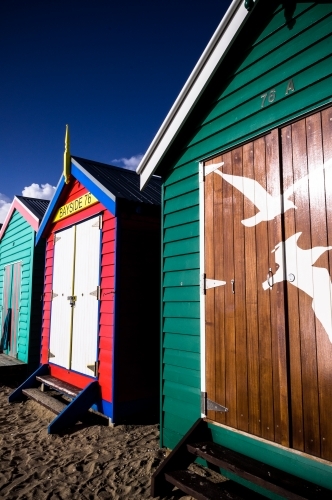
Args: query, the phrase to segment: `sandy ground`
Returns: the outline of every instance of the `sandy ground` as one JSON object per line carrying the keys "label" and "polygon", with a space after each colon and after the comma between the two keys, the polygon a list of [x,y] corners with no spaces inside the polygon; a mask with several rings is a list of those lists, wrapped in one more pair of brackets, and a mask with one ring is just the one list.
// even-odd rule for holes
{"label": "sandy ground", "polygon": [[[0,382],[0,499],[41,499],[45,500],[72,499],[150,499],[150,491],[151,475],[165,456],[167,450],[159,448],[159,434],[158,425],[122,425],[112,428],[101,424],[100,419],[94,416],[89,417],[85,422],[79,423],[61,435],[47,435],[47,424],[54,418],[55,415],[31,400],[9,404],[6,397],[13,390]],[[192,497],[185,496],[178,490],[166,499],[190,500]]]}

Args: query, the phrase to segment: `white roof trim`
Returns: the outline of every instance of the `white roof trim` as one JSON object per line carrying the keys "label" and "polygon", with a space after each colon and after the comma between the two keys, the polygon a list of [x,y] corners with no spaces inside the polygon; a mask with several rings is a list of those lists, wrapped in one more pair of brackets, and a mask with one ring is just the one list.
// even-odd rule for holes
{"label": "white roof trim", "polygon": [[233,0],[214,34],[188,79],[145,154],[136,170],[137,174],[141,174],[140,183],[142,189],[154,172],[165,153],[175,137],[177,132],[203,90],[213,74],[220,60],[223,56],[232,40],[246,17],[249,13],[244,6],[244,0]]}

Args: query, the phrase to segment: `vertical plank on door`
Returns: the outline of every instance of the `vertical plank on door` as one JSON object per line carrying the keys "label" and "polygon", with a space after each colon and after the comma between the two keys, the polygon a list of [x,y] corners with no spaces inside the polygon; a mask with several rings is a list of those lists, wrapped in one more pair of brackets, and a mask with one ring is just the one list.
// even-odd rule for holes
{"label": "vertical plank on door", "polygon": [[97,299],[97,288],[100,284],[100,255],[101,231],[99,228],[99,216],[98,216],[80,223],[76,225],[75,265],[74,278],[74,294],[77,298],[73,311],[72,344],[72,351],[71,368],[80,373],[91,376],[95,376],[95,364],[98,360],[99,301]]}
{"label": "vertical plank on door", "polygon": [[[227,283],[225,286],[224,332],[226,365],[225,363],[226,375],[226,407],[230,410],[226,413],[225,420],[226,424],[237,429],[237,405],[236,382],[236,357],[235,353],[236,345],[235,341],[234,300],[234,294],[232,293],[231,280],[234,279],[234,225],[233,202],[233,188],[231,184],[227,182],[223,182],[223,231],[222,236],[223,240],[224,258],[225,280]],[[228,174],[233,174],[232,155],[229,151],[223,157],[224,164],[222,170]]]}
{"label": "vertical plank on door", "polygon": [[[273,373],[273,398],[275,433],[275,442],[289,447],[288,390],[287,369],[286,336],[284,282],[282,281],[274,284],[270,291],[271,311],[271,330]],[[282,241],[281,210],[282,212],[281,197],[281,189],[279,147],[279,131],[276,129],[266,136],[266,184],[268,193],[278,200],[280,213],[268,222],[268,230],[270,266],[274,274],[276,271],[274,257],[272,257],[275,245]]]}
{"label": "vertical plank on door", "polygon": [[73,226],[56,233],[57,238],[55,243],[54,252],[52,288],[54,294],[56,294],[52,300],[51,313],[50,338],[49,351],[50,349],[50,362],[68,369],[70,368],[70,350],[72,309],[67,296],[73,295],[73,277],[74,261],[75,239],[75,227]]}
{"label": "vertical plank on door", "polygon": [[[244,250],[245,270],[245,276],[246,280],[245,287],[247,339],[248,393],[248,409],[249,433],[259,436],[261,435],[260,389],[260,369],[259,352],[258,319],[257,284],[257,262],[256,231],[255,227],[244,227],[245,233],[245,246]],[[243,176],[250,179],[254,179],[254,143],[249,143],[243,147]],[[256,210],[254,204],[246,197],[244,197],[243,218],[247,219],[255,215]]]}
{"label": "vertical plank on door", "polygon": [[[290,407],[289,411],[291,416],[291,446],[300,451],[304,451],[303,432],[303,414],[302,391],[301,343],[299,325],[299,289],[287,282],[287,295],[288,307],[290,311],[288,315],[289,366],[290,389]],[[290,125],[281,130],[282,152],[282,160],[283,192],[294,184],[293,165],[292,126]],[[287,210],[284,214],[284,236],[285,240],[296,233],[295,216],[295,210]],[[287,199],[294,202],[294,194]]]}
{"label": "vertical plank on door", "polygon": [[[303,403],[304,447],[305,452],[318,456],[320,451],[318,392],[316,343],[315,328],[315,320],[312,308],[312,298],[300,289],[299,291],[300,328],[301,344],[301,352]],[[308,250],[312,249],[311,232],[310,209],[308,185],[308,181],[297,185],[295,192],[295,204],[297,208],[295,212],[296,228],[296,233],[300,232],[302,233],[297,242],[297,246],[303,250]],[[293,155],[294,183],[308,174],[307,160],[307,145],[306,124],[304,119],[292,125]],[[301,269],[298,266],[297,273],[301,273]]]}
{"label": "vertical plank on door", "polygon": [[[215,288],[207,289],[205,298],[206,304],[205,316],[206,354],[206,389],[209,399],[216,401],[216,361],[215,354],[216,350],[215,343],[215,328],[214,321],[215,299]],[[205,249],[205,271],[207,279],[214,279],[215,270],[214,267],[214,233],[213,229],[214,217],[214,175],[210,174],[205,177],[204,187],[205,191],[205,239],[204,243]],[[216,412],[209,410],[207,416],[213,420],[216,418]]]}
{"label": "vertical plank on door", "polygon": [[[246,319],[246,307],[245,294],[246,274],[244,256],[244,230],[245,226],[241,222],[244,217],[244,195],[237,189],[233,189],[234,245],[234,269],[235,291],[234,295],[235,307],[235,328],[236,342],[235,346],[236,352],[236,373],[237,411],[237,428],[244,431],[248,431],[248,391],[247,368],[247,350]],[[243,177],[242,151],[242,147],[232,150],[233,175]]]}
{"label": "vertical plank on door", "polygon": [[[215,340],[216,384],[216,401],[225,406],[226,404],[226,381],[225,358],[224,325],[224,304],[225,286],[220,286],[215,288],[215,308],[214,312],[215,324]],[[225,273],[223,257],[223,242],[221,237],[223,229],[223,191],[222,178],[218,175],[214,174],[214,225],[213,229],[214,233],[214,258],[215,278],[221,281],[225,281]],[[220,423],[225,423],[225,413],[219,411],[216,415],[216,421]],[[223,157],[218,157],[214,159],[214,163],[223,161]]]}
{"label": "vertical plank on door", "polygon": [[[261,436],[269,440],[274,441],[274,422],[273,399],[272,347],[271,317],[270,314],[270,290],[264,291],[262,287],[257,285],[258,301],[259,350],[260,362],[260,384],[261,406]],[[268,241],[268,223],[263,221],[256,225],[257,251],[257,280],[261,283],[266,279],[266,275],[270,266],[270,257]],[[266,191],[266,140],[264,136],[254,142],[254,161],[255,179]],[[257,205],[261,205],[261,200],[257,200]]]}
{"label": "vertical plank on door", "polygon": [[10,356],[17,357],[18,350],[19,334],[19,319],[20,307],[21,285],[21,262],[17,262],[13,264],[12,279],[11,305],[12,310],[11,325]]}
{"label": "vertical plank on door", "polygon": [[[326,334],[321,335],[317,346],[318,362],[318,373],[319,395],[320,417],[321,445],[321,458],[332,461],[332,421],[330,412],[330,408],[332,399],[332,342]],[[324,160],[325,166],[330,160],[332,163],[332,109],[331,107],[321,112],[322,124],[322,141]],[[330,212],[332,205],[332,166],[328,166],[325,170],[325,193],[326,199],[327,245],[332,247],[332,218]],[[332,250],[325,254],[328,259],[327,267],[331,278],[332,272]],[[320,265],[320,261],[315,264]]]}

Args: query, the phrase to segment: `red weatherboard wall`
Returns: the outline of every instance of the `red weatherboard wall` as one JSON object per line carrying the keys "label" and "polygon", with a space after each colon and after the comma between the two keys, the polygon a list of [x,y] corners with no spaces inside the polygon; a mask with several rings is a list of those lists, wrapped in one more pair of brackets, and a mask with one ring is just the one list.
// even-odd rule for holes
{"label": "red weatherboard wall", "polygon": [[[115,255],[115,235],[116,219],[101,203],[97,204],[54,224],[49,228],[47,236],[44,293],[43,316],[41,347],[41,363],[45,364],[49,362],[48,355],[50,331],[52,278],[53,274],[54,232],[70,226],[96,214],[102,214],[103,221],[102,225],[101,268],[101,292],[99,330],[99,363],[98,380],[101,388],[102,400],[112,402],[112,358],[114,311],[114,293]],[[83,388],[91,381],[89,377],[75,373],[63,368],[50,364],[50,371],[53,376],[77,386]],[[64,192],[64,197],[60,198],[59,207],[87,193],[87,189],[76,180],[72,180]]]}

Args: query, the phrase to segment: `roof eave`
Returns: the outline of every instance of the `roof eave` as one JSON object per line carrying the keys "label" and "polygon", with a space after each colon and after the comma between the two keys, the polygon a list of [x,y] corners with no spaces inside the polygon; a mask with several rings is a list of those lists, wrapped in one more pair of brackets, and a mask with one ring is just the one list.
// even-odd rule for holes
{"label": "roof eave", "polygon": [[242,0],[233,0],[218,27],[177,98],[137,168],[136,171],[140,176],[140,185],[142,189],[156,170],[159,164],[191,110],[197,100],[214,73],[218,65],[245,19],[249,13]]}
{"label": "roof eave", "polygon": [[0,240],[2,239],[5,232],[9,224],[13,214],[16,209],[27,221],[37,233],[39,225],[40,220],[24,203],[15,196],[8,211],[7,215],[3,224],[0,231]]}

